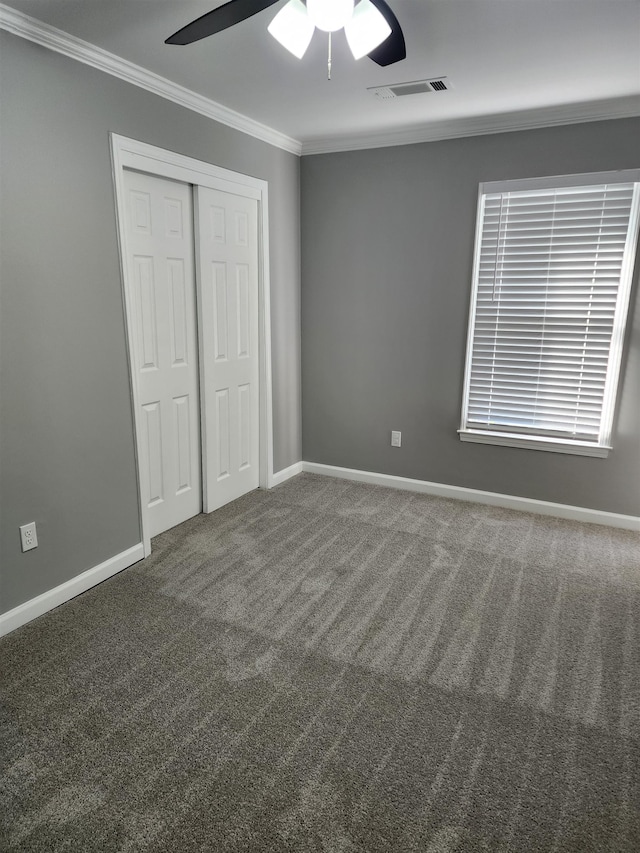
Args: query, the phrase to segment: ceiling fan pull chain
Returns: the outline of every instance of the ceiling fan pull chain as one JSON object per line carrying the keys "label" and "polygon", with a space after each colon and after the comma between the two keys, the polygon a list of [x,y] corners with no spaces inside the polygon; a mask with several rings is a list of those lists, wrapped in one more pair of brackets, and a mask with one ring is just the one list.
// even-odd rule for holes
{"label": "ceiling fan pull chain", "polygon": [[328,80],[331,80],[332,56],[332,34],[330,31],[328,34]]}

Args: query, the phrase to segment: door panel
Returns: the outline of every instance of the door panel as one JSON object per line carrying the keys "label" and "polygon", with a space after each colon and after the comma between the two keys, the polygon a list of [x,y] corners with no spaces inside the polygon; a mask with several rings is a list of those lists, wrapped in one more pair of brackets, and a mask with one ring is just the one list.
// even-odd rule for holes
{"label": "door panel", "polygon": [[148,489],[147,494],[149,507],[161,502],[164,494],[161,438],[160,407],[159,401],[141,405],[144,413],[144,435],[146,442],[146,468],[148,472]]}
{"label": "door panel", "polygon": [[197,196],[202,344],[202,375],[207,427],[204,439],[207,482],[215,484],[207,493],[205,511],[211,511],[259,486],[259,394],[257,201],[198,186]]}
{"label": "door panel", "polygon": [[195,293],[193,216],[191,190],[189,185],[125,170],[127,198],[127,241],[126,252],[134,293],[133,305],[135,337],[134,368],[140,406],[145,460],[141,460],[142,493],[147,509],[151,537],[201,512],[202,505],[196,310]]}
{"label": "door panel", "polygon": [[[188,364],[188,346],[189,334],[187,323],[186,287],[184,261],[180,259],[169,259],[167,268],[170,293],[170,307],[171,311],[170,322],[171,362],[173,366]],[[192,287],[193,282],[189,282]]]}

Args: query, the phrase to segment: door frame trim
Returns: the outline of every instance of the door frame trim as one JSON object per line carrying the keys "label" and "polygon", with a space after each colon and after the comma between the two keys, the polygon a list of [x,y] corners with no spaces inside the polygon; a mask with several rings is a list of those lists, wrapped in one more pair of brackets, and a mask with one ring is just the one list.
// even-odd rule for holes
{"label": "door frame trim", "polygon": [[[258,273],[260,396],[259,416],[260,450],[259,481],[260,488],[270,489],[274,485],[273,462],[273,427],[269,252],[268,182],[142,142],[110,132],[110,142],[116,214],[116,225],[120,262],[123,304],[126,328],[126,343],[135,434],[135,459],[140,523],[145,557],[152,553],[147,511],[144,505],[141,476],[141,461],[143,457],[142,427],[139,411],[139,397],[133,358],[135,339],[132,285],[125,256],[126,232],[124,169],[132,169],[163,178],[173,179],[195,186],[201,186],[254,199],[258,202]],[[206,513],[208,486],[205,467],[206,456],[204,395],[201,390],[199,397],[201,428],[201,447],[203,510]],[[198,301],[199,285],[197,263],[195,267],[196,285],[199,363],[199,376],[201,381],[202,362],[201,343],[201,313]]]}

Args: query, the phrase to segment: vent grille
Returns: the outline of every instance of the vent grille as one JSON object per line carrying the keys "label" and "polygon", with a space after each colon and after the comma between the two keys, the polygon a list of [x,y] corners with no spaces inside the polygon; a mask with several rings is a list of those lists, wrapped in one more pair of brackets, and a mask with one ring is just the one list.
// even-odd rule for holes
{"label": "vent grille", "polygon": [[446,77],[441,77],[432,79],[395,84],[383,87],[374,87],[367,89],[377,98],[381,100],[387,100],[410,95],[447,91],[452,88],[451,84]]}

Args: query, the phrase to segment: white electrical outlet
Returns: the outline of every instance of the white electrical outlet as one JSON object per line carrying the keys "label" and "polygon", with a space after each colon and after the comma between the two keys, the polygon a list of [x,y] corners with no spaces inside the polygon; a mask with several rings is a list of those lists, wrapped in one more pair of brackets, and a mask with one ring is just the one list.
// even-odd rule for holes
{"label": "white electrical outlet", "polygon": [[36,529],[36,522],[31,522],[31,523],[24,525],[19,528],[21,537],[22,549],[23,552],[36,548],[38,545]]}
{"label": "white electrical outlet", "polygon": [[401,431],[391,431],[391,446],[396,447],[401,447]]}

